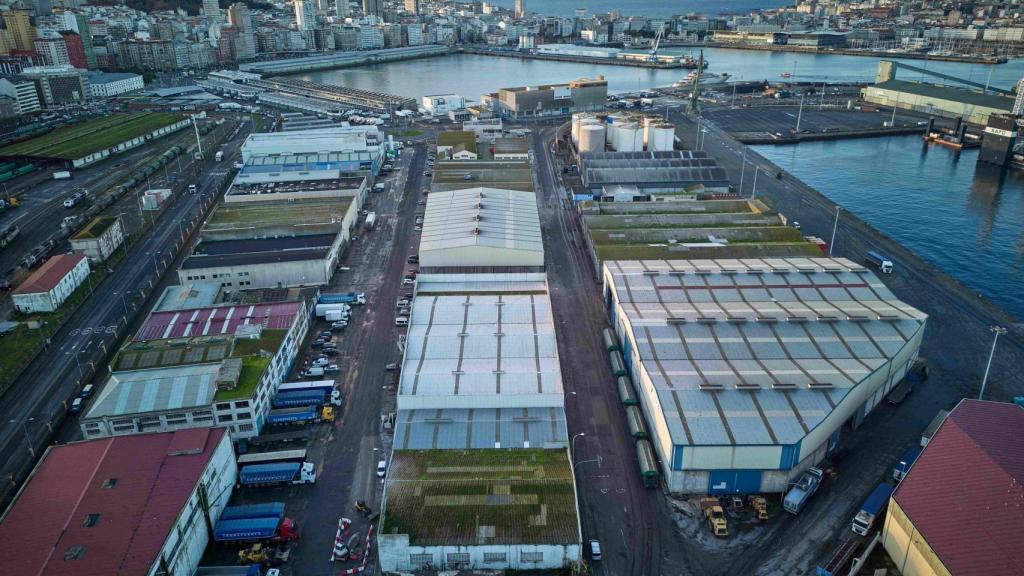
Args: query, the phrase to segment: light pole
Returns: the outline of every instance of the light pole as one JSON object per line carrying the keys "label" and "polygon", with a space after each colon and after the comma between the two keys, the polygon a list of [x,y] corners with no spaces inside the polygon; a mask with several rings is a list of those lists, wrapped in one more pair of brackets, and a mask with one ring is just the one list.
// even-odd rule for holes
{"label": "light pole", "polygon": [[128,309],[125,298],[125,294],[122,292],[111,292],[115,295],[118,295],[122,301],[123,306],[126,317],[129,314]]}
{"label": "light pole", "polygon": [[795,133],[799,134],[800,130],[800,126],[802,117],[802,111],[804,103],[805,93],[801,90],[801,96],[796,125]]}
{"label": "light pole", "polygon": [[756,198],[756,187],[757,179],[759,168],[755,163],[753,183],[752,186],[752,194],[751,198],[752,200]]}
{"label": "light pole", "polygon": [[836,213],[833,230],[830,243],[829,244],[829,256],[831,256],[833,251],[837,229],[839,216],[841,208],[838,206],[836,206]]}
{"label": "light pole", "polygon": [[571,440],[571,455],[574,459],[575,453],[575,442],[576,438],[583,436],[585,436],[585,432],[581,432],[574,435]]}
{"label": "light pole", "polygon": [[979,400],[983,399],[985,389],[997,342],[1000,335],[1006,334],[1007,329],[999,326],[991,326],[989,330],[995,334],[981,385],[981,387],[978,398]]}
{"label": "light pole", "polygon": [[[27,422],[34,421],[33,416],[24,420],[21,420],[20,423],[22,427],[30,454],[33,459],[35,458],[35,453],[27,426]],[[11,419],[10,422],[13,423],[17,423],[20,421]]]}
{"label": "light pole", "polygon": [[741,178],[739,186],[739,193],[742,197],[742,190],[744,181],[745,171],[745,162],[746,148],[744,147],[742,152],[741,163]]}
{"label": "light pole", "polygon": [[76,347],[72,347],[68,352],[65,352],[65,354],[73,354],[77,368],[79,373],[79,377],[85,377],[78,357],[78,351]]}

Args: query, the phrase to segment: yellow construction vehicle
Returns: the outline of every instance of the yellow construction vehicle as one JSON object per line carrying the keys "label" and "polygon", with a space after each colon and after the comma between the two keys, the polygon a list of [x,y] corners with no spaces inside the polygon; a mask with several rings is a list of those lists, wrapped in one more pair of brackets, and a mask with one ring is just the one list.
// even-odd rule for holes
{"label": "yellow construction vehicle", "polygon": [[325,422],[335,422],[335,409],[331,406],[324,406],[322,409],[321,420]]}
{"label": "yellow construction vehicle", "polygon": [[270,558],[271,550],[260,543],[257,543],[250,547],[239,550],[238,555],[238,564],[253,564],[266,562]]}
{"label": "yellow construction vehicle", "polygon": [[749,503],[754,512],[755,515],[758,520],[764,521],[768,520],[767,504],[764,497],[755,495],[749,497]]}
{"label": "yellow construction vehicle", "polygon": [[709,524],[710,529],[715,536],[722,537],[728,537],[727,520],[724,511],[717,498],[701,498],[700,505]]}

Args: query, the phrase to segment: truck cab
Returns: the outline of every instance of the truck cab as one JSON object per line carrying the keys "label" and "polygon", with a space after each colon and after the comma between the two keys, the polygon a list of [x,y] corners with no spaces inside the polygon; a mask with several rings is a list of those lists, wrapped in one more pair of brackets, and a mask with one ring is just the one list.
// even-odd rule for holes
{"label": "truck cab", "polygon": [[865,501],[861,508],[852,521],[852,531],[858,535],[866,536],[873,526],[876,519],[880,517],[884,511],[888,503],[889,499],[895,487],[887,483],[880,483],[872,492]]}
{"label": "truck cab", "polygon": [[868,251],[866,255],[866,260],[876,266],[883,274],[889,274],[893,272],[894,266],[892,261],[885,256],[875,251]]}

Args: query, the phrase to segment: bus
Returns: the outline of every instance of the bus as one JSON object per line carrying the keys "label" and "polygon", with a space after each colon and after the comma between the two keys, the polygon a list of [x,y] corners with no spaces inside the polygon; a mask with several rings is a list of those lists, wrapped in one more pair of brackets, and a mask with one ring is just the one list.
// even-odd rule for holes
{"label": "bus", "polygon": [[255,464],[280,463],[301,463],[306,461],[307,449],[295,449],[293,450],[287,450],[267,452],[250,453],[239,456],[237,461],[238,467]]}

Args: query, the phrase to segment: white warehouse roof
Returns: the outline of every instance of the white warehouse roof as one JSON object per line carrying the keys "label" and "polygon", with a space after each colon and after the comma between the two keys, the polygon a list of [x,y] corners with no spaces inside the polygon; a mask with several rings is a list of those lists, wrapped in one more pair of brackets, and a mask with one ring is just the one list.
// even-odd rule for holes
{"label": "white warehouse roof", "polygon": [[378,129],[372,126],[359,126],[357,127],[336,127],[285,132],[255,133],[248,136],[242,147],[243,162],[249,163],[251,158],[265,156],[308,154],[352,153],[375,149],[379,146],[380,136]]}
{"label": "white warehouse roof", "polygon": [[466,189],[433,192],[429,195],[425,213],[419,254],[421,268],[460,267],[540,267],[544,265],[544,255],[535,193],[494,188],[477,187]]}
{"label": "white warehouse roof", "polygon": [[869,270],[846,259],[771,259],[605,262],[605,281],[611,286],[624,323],[636,346],[635,351],[654,388],[672,444],[690,446],[796,444],[824,420],[857,385],[897,355],[923,330],[927,315],[899,301]]}
{"label": "white warehouse roof", "polygon": [[556,340],[549,297],[546,292],[505,294],[464,292],[446,295],[417,295],[414,301],[408,331],[398,399],[399,411],[411,409],[456,409],[562,407],[564,400]]}

